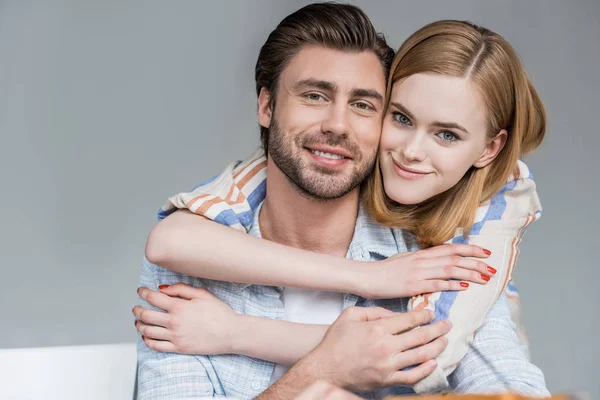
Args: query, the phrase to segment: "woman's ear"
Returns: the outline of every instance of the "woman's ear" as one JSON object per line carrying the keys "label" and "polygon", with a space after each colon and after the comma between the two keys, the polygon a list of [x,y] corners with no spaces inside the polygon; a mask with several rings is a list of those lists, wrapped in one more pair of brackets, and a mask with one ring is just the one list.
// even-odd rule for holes
{"label": "woman's ear", "polygon": [[505,145],[507,140],[507,130],[503,129],[490,141],[487,144],[482,154],[478,160],[473,164],[477,168],[482,168],[488,165],[494,160]]}
{"label": "woman's ear", "polygon": [[271,122],[272,114],[272,104],[270,92],[264,87],[262,87],[258,97],[258,110],[257,114],[258,116],[258,121],[261,126],[265,128],[269,128]]}

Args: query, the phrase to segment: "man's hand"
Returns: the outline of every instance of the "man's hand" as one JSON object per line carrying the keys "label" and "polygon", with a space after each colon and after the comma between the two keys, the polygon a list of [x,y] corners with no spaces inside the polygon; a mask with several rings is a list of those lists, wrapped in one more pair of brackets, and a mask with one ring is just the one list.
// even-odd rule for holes
{"label": "man's hand", "polygon": [[[442,336],[449,332],[451,325],[449,321],[441,321],[431,325],[422,326],[434,320],[434,314],[429,310],[416,311],[398,314],[383,308],[367,307],[350,307],[345,310],[329,329],[321,343],[297,364],[295,373],[301,375],[304,371],[310,375],[329,381],[333,384],[352,391],[368,391],[378,388],[397,385],[402,386],[411,386],[432,373],[437,365],[435,359],[446,347],[447,339]],[[410,366],[415,366],[408,370],[402,370]]]}
{"label": "man's hand", "polygon": [[353,292],[367,299],[379,299],[409,297],[420,294],[450,290],[455,291],[467,290],[469,283],[486,284],[497,271],[483,260],[488,257],[490,252],[474,245],[460,244],[447,244],[411,253],[402,253],[374,263],[367,263],[368,267],[362,267],[357,280],[359,289]]}

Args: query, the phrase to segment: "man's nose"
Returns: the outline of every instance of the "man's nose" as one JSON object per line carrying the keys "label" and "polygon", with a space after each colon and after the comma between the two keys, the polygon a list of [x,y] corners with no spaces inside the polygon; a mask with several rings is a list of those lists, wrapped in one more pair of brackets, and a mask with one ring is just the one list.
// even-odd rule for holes
{"label": "man's nose", "polygon": [[325,119],[322,124],[322,129],[323,133],[332,133],[336,135],[348,135],[349,125],[349,111],[345,104],[335,104],[329,108],[329,111]]}

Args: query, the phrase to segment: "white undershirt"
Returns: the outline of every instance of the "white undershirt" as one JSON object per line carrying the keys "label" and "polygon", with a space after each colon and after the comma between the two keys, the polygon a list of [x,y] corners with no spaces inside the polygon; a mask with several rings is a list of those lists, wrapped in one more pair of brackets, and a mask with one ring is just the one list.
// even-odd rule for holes
{"label": "white undershirt", "polygon": [[[312,324],[321,324],[330,325],[338,318],[343,309],[343,295],[342,293],[293,288],[285,288],[283,289],[282,300],[284,308],[283,320],[292,322]],[[290,367],[285,365],[277,364],[271,377],[270,386],[285,373]]]}

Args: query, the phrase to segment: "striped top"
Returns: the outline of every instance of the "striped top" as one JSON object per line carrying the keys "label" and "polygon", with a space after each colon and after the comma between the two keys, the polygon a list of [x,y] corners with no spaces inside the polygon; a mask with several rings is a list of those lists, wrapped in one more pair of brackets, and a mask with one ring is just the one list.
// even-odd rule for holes
{"label": "striped top", "polygon": [[[515,286],[509,285],[519,252],[519,246],[525,228],[541,217],[541,206],[531,171],[523,162],[519,161],[519,178],[511,176],[503,187],[487,201],[478,207],[472,227],[466,239],[460,228],[448,243],[469,243],[491,250],[492,255],[484,261],[498,271],[486,285],[472,284],[468,290],[431,293],[413,297],[408,304],[408,310],[428,308],[436,312],[436,320],[449,319],[453,324],[453,329],[447,336],[449,342],[445,351],[437,358],[438,366],[434,373],[417,384],[414,389],[418,394],[450,389],[447,377],[451,374],[467,352],[474,338],[474,333],[482,324],[488,312],[502,293],[506,291],[514,322],[520,322],[518,296]],[[169,198],[159,212],[159,221],[178,209],[185,209],[241,231],[248,232],[252,225],[255,212],[266,196],[267,161],[262,149],[258,149],[246,160],[228,165],[224,171],[207,181],[200,184],[190,192],[179,193]],[[396,237],[415,242],[410,233],[400,229],[393,229]],[[517,328],[524,351],[528,350],[523,326]]]}

